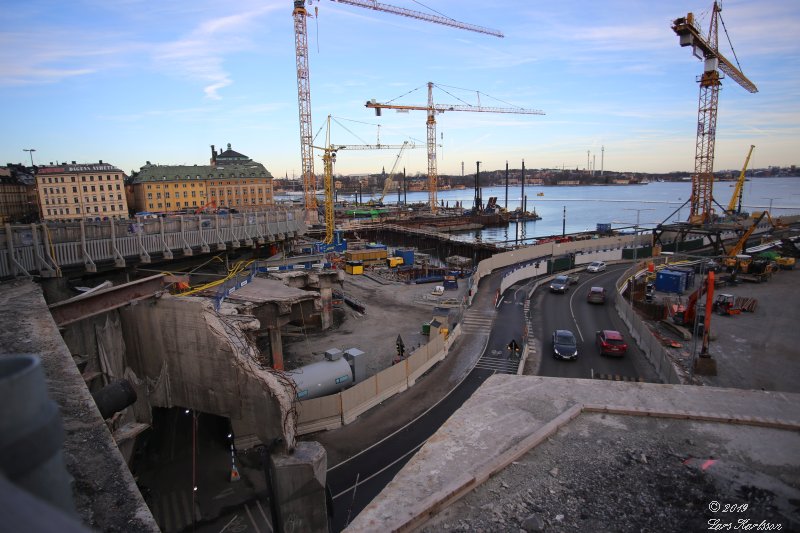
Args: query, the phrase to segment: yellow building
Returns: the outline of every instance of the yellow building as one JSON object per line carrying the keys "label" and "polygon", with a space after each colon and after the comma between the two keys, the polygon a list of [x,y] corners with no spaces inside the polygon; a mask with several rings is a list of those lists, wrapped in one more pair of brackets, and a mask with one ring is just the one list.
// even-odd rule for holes
{"label": "yellow building", "polygon": [[76,220],[80,219],[99,220],[118,218],[123,219],[128,218],[128,210],[124,187],[124,173],[118,168],[100,160],[99,163],[78,164],[74,161],[70,164],[39,166],[36,173],[36,182],[39,198],[42,220]]}
{"label": "yellow building", "polygon": [[274,205],[272,176],[264,166],[233,150],[228,143],[228,150],[217,153],[212,145],[211,165],[154,165],[148,162],[133,179],[134,207],[137,212],[174,213],[194,213],[209,207],[251,211]]}

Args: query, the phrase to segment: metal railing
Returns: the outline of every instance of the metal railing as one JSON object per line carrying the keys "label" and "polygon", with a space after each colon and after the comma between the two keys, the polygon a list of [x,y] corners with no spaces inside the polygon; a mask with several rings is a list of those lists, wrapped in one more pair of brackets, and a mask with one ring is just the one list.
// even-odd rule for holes
{"label": "metal railing", "polygon": [[248,247],[284,240],[303,234],[307,231],[302,210],[276,208],[266,212],[253,212],[223,215],[193,215],[148,219],[112,220],[97,222],[48,223],[24,225],[7,225],[0,229],[0,278],[38,275],[42,277],[60,277],[62,268],[82,267],[89,272],[96,272],[98,262],[113,262],[115,267],[124,267],[127,261],[150,262],[152,254],[170,261],[176,252],[183,256]]}

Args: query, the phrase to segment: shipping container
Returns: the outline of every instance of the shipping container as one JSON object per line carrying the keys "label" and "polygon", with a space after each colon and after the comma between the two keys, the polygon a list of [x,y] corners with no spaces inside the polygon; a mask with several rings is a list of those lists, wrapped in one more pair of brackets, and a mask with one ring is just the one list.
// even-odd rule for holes
{"label": "shipping container", "polygon": [[657,273],[655,285],[656,291],[681,294],[686,291],[686,281],[687,277],[684,273],[663,269]]}
{"label": "shipping container", "polygon": [[413,265],[415,260],[414,253],[415,253],[413,248],[397,248],[395,251],[395,255],[403,258],[403,264],[408,266]]}
{"label": "shipping container", "polygon": [[392,257],[388,257],[387,260],[387,266],[391,268],[397,267],[403,264],[403,258],[398,256],[394,256]]}

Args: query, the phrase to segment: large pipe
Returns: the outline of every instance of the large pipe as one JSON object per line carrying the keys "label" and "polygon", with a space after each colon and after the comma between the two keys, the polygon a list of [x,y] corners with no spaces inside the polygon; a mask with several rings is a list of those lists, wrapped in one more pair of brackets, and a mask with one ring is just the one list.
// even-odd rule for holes
{"label": "large pipe", "polygon": [[65,467],[62,449],[64,431],[58,407],[49,397],[44,373],[38,356],[27,354],[0,356],[0,470],[12,483],[72,516],[76,516],[71,487],[72,480]]}
{"label": "large pipe", "polygon": [[116,413],[126,408],[136,402],[137,398],[137,394],[128,380],[123,379],[113,382],[96,392],[92,395],[103,419],[107,419],[111,417]]}

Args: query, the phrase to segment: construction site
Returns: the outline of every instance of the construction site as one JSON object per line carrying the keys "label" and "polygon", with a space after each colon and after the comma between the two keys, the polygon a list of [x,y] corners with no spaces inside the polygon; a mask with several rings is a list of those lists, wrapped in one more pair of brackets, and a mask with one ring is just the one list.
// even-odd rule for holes
{"label": "construction site", "polygon": [[[331,142],[329,117],[324,147],[313,145],[305,0],[293,1],[303,194],[302,208],[281,206],[266,212],[221,212],[213,201],[179,217],[141,217],[128,235],[114,222],[89,227],[5,226],[2,239],[0,312],[4,321],[0,381],[33,380],[3,395],[0,446],[14,461],[0,461],[4,513],[13,530],[116,531],[370,531],[609,530],[696,529],[723,518],[714,504],[734,505],[736,517],[789,530],[800,528],[799,387],[797,307],[784,302],[796,296],[799,216],[774,217],[768,210],[746,214],[741,198],[752,145],[727,206],[715,199],[713,160],[721,72],[752,94],[757,86],[719,52],[717,2],[706,34],[690,14],[673,21],[672,30],[703,62],[694,173],[687,220],[640,232],[638,216],[633,232],[613,231],[608,223],[580,233],[538,236],[529,243],[456,240],[451,233],[540,217],[535,210],[506,211],[493,195],[484,203],[478,161],[472,207],[444,205],[438,197],[436,116],[447,111],[541,115],[536,109],[434,103],[433,82],[426,83],[427,101],[413,105],[367,100],[368,109],[425,112],[428,203],[410,208],[400,202],[398,162],[407,145],[339,145]],[[650,382],[539,376],[548,341],[534,334],[534,318],[545,314],[535,291],[561,272],[578,279],[593,261],[616,267],[610,309],[643,356]],[[341,151],[376,149],[400,150],[378,199],[349,205],[335,200],[334,164]],[[336,0],[341,3],[502,38],[496,30],[364,0]],[[314,152],[321,153],[323,200],[318,204]],[[383,204],[397,191],[394,210]]]}

